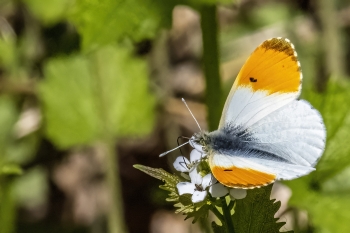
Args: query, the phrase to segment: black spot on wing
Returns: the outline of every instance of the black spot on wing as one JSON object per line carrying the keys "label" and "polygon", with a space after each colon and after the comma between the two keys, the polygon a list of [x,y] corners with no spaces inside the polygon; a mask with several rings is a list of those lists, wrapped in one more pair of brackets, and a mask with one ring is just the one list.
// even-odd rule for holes
{"label": "black spot on wing", "polygon": [[258,82],[256,81],[258,80],[253,77],[248,78],[250,79],[250,82]]}

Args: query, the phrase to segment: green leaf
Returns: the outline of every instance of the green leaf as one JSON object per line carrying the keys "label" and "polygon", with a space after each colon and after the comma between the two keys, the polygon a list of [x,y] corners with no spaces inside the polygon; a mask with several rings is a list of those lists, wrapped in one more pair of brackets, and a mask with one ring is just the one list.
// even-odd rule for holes
{"label": "green leaf", "polygon": [[152,168],[147,166],[136,164],[138,165],[133,165],[133,167],[151,176],[164,182],[165,182],[165,184],[160,186],[160,188],[169,192],[169,196],[166,200],[166,201],[171,202],[179,202],[173,206],[177,207],[183,211],[185,211],[189,208],[192,208],[187,205],[185,205],[181,203],[182,200],[186,204],[188,203],[185,201],[186,197],[186,196],[182,197],[181,200],[177,190],[176,186],[180,181],[180,179],[175,175],[173,175],[160,168]]}
{"label": "green leaf", "polygon": [[196,223],[200,218],[207,219],[209,213],[210,207],[210,203],[207,203],[206,201],[202,201],[204,202],[196,203],[194,205],[194,211],[188,213],[185,219],[186,220],[190,218],[193,218],[192,223]]}
{"label": "green leaf", "polygon": [[132,57],[129,51],[115,46],[108,46],[86,55],[77,55],[69,57],[52,59],[45,65],[44,70],[45,79],[39,84],[39,93],[43,106],[43,114],[45,118],[46,126],[45,131],[48,137],[52,139],[55,144],[63,148],[67,148],[74,145],[90,143],[107,136],[106,134],[119,137],[132,136],[140,136],[149,132],[153,126],[155,99],[149,92],[146,61]]}
{"label": "green leaf", "polygon": [[24,0],[24,2],[33,15],[34,15],[45,24],[48,25],[56,23],[64,18],[72,2],[71,0],[52,0],[48,1],[36,0]]}
{"label": "green leaf", "polygon": [[25,175],[19,177],[15,180],[13,190],[17,203],[32,208],[45,203],[47,199],[48,195],[48,189],[47,175],[45,169],[38,166],[26,171]]}
{"label": "green leaf", "polygon": [[15,164],[6,164],[2,165],[2,166],[0,170],[0,175],[20,175],[24,172],[23,171],[20,166],[19,166]]}
{"label": "green leaf", "polygon": [[160,0],[144,0],[140,1],[136,0],[107,0],[103,1],[95,0],[77,0],[74,5],[71,17],[70,17],[78,29],[83,38],[83,49],[91,48],[123,39],[124,38],[130,38],[136,41],[139,41],[146,38],[153,38],[160,27],[166,27],[170,26],[172,14],[172,10],[177,1],[173,0],[164,1]]}
{"label": "green leaf", "polygon": [[306,90],[304,95],[306,99],[310,101],[316,109],[318,109],[323,117],[327,132],[326,149],[317,166],[314,175],[314,179],[320,182],[333,177],[335,175],[350,165],[350,160],[348,155],[350,154],[350,144],[345,139],[350,137],[350,131],[348,130],[350,127],[350,105],[347,103],[350,98],[350,84],[346,83],[338,84],[333,82],[329,82],[326,93],[321,94],[311,90]]}
{"label": "green leaf", "polygon": [[140,41],[144,39],[152,39],[157,35],[157,31],[161,28],[169,28],[171,24],[173,8],[177,5],[190,5],[197,8],[205,4],[232,3],[232,0],[169,0],[165,1],[161,0],[106,0],[102,1],[98,0],[77,0],[71,13],[70,19],[75,24],[83,39],[82,43],[82,47],[86,50],[116,41],[120,41],[124,39],[130,39],[134,41]]}
{"label": "green leaf", "polygon": [[282,222],[275,222],[279,219],[274,217],[275,214],[280,207],[280,202],[275,202],[275,200],[270,200],[272,185],[266,187],[258,188],[252,190],[248,190],[247,197],[240,200],[236,200],[236,204],[235,213],[233,216],[233,221],[235,232],[256,233],[278,233],[280,228],[286,223]]}
{"label": "green leaf", "polygon": [[287,182],[288,186],[293,190],[293,195],[289,201],[289,205],[297,207],[303,210],[307,210],[310,221],[314,227],[320,230],[327,232],[337,233],[350,232],[350,225],[347,223],[350,218],[350,205],[349,201],[350,195],[348,192],[344,193],[340,192],[327,193],[320,190],[317,191],[310,188],[309,179],[305,178],[301,178],[296,180]]}
{"label": "green leaf", "polygon": [[136,164],[137,165],[133,165],[133,167],[151,176],[164,182],[169,186],[172,187],[176,187],[177,183],[181,182],[180,181],[178,177],[169,173],[163,169],[159,168],[152,168],[147,166]]}

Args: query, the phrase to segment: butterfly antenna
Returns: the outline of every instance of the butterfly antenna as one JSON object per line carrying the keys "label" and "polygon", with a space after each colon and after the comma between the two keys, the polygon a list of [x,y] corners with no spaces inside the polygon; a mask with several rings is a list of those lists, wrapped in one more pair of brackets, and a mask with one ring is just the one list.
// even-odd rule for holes
{"label": "butterfly antenna", "polygon": [[162,157],[175,150],[189,143],[189,142],[190,141],[186,142],[173,149],[170,150],[159,155],[159,157]]}
{"label": "butterfly antenna", "polygon": [[182,100],[188,110],[195,121],[197,125],[200,130],[201,132],[202,130],[198,122],[191,111],[186,102],[184,98],[182,98]]}

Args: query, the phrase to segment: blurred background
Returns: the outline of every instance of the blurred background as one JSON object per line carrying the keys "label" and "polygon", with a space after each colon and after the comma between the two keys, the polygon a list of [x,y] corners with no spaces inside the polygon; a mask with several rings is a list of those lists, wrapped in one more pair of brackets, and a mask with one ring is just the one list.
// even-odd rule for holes
{"label": "blurred background", "polygon": [[[225,99],[240,68],[249,55],[261,42],[272,37],[288,37],[295,45],[303,72],[303,91],[301,97],[311,102],[323,115],[327,129],[327,148],[317,167],[317,171],[306,177],[274,186],[272,196],[283,202],[276,216],[287,222],[282,231],[334,233],[350,232],[350,111],[350,87],[348,82],[350,69],[350,0],[168,0],[104,0],[0,0],[0,233],[39,233],[44,232],[93,233],[111,232],[107,229],[123,229],[112,232],[147,233],[176,233],[203,232],[199,224],[192,225],[190,220],[184,221],[184,216],[174,214],[172,203],[165,202],[167,193],[157,187],[162,183],[133,168],[134,163],[173,171],[171,165],[180,152],[176,151],[160,159],[158,154],[177,146],[177,136],[190,136],[199,130],[180,99],[184,97],[203,129],[208,129],[205,91],[213,87],[207,86],[203,71],[202,50],[203,7],[214,6],[217,13],[219,55],[222,93],[216,93]],[[182,151],[188,156],[189,147]]]}

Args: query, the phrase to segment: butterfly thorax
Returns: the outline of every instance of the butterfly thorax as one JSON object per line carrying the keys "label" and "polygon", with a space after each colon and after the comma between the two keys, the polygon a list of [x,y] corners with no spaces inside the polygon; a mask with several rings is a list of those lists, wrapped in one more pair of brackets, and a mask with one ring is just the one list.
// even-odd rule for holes
{"label": "butterfly thorax", "polygon": [[254,138],[245,130],[238,126],[227,125],[222,128],[215,131],[210,132],[202,131],[198,133],[194,134],[194,142],[199,144],[203,146],[203,151],[208,153],[209,155],[213,152],[218,153],[225,154],[229,153],[230,154],[234,151],[246,150],[253,149],[249,147],[254,143]]}

